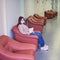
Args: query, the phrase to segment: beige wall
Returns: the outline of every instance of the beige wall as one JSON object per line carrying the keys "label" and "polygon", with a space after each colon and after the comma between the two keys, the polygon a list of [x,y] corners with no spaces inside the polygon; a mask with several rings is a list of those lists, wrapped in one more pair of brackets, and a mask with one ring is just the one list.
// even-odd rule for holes
{"label": "beige wall", "polygon": [[1,10],[2,6],[2,0],[0,0],[0,35],[2,35],[3,34],[2,29],[3,31],[3,26],[2,15],[2,8]]}
{"label": "beige wall", "polygon": [[44,15],[44,11],[50,9],[51,9],[51,0],[46,0],[48,1],[44,0],[38,0],[38,2],[37,4],[37,0],[25,0],[25,15],[26,17],[30,15],[34,15],[32,14],[37,13],[40,15]]}
{"label": "beige wall", "polygon": [[0,35],[7,35],[11,37],[12,37],[12,33],[11,30],[14,25],[16,25],[18,21],[17,21],[19,16],[24,16],[24,0],[0,0]]}
{"label": "beige wall", "polygon": [[40,15],[44,15],[44,11],[47,10],[51,9],[51,0],[46,0],[48,1],[44,0],[39,0],[38,4],[36,1],[35,4],[35,13],[38,13]]}
{"label": "beige wall", "polygon": [[7,35],[7,31],[6,20],[5,7],[6,9],[5,4],[5,0],[0,0],[0,35],[4,35],[3,34]]}
{"label": "beige wall", "polygon": [[27,17],[34,14],[34,2],[33,4],[34,0],[24,0],[24,5],[25,9],[24,7],[24,13],[25,17]]}

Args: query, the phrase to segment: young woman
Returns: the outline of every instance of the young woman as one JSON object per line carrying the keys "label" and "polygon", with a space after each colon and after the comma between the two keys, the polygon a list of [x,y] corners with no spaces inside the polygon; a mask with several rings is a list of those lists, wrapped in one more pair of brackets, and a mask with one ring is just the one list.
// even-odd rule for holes
{"label": "young woman", "polygon": [[[27,27],[24,23],[25,23],[25,21],[24,17],[20,16],[18,20],[18,27],[19,31],[23,34],[27,34],[34,35],[38,36],[38,43],[40,44],[41,48],[41,50],[48,50],[48,47],[45,43],[41,33],[39,32],[34,32],[32,27],[31,29]],[[31,32],[31,30],[32,30],[32,31]]]}

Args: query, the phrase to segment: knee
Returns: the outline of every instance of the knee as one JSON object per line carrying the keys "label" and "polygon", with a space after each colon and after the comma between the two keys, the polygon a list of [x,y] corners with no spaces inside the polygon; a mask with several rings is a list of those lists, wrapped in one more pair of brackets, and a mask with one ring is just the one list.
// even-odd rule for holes
{"label": "knee", "polygon": [[38,32],[35,33],[35,34],[40,37],[42,36],[42,34]]}
{"label": "knee", "polygon": [[41,37],[43,35],[40,33],[37,34]]}

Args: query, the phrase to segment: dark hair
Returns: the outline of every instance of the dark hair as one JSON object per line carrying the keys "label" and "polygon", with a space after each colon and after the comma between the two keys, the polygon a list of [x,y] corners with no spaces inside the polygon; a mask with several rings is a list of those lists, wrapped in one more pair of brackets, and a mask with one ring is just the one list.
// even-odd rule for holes
{"label": "dark hair", "polygon": [[18,18],[18,22],[17,27],[20,23],[21,25],[21,21],[22,17],[23,19],[25,18],[21,16]]}

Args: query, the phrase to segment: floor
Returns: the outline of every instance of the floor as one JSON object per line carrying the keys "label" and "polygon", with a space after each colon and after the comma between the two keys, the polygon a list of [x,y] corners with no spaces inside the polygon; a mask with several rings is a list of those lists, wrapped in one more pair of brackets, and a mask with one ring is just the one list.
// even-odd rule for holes
{"label": "floor", "polygon": [[52,19],[49,19],[48,18],[47,23],[44,27],[43,34],[43,36],[45,40],[46,44],[48,44],[49,48],[49,50],[47,51],[41,51],[39,48],[38,51],[36,53],[36,60],[60,60],[60,50],[59,52],[60,48],[60,16],[58,14],[58,16]]}

